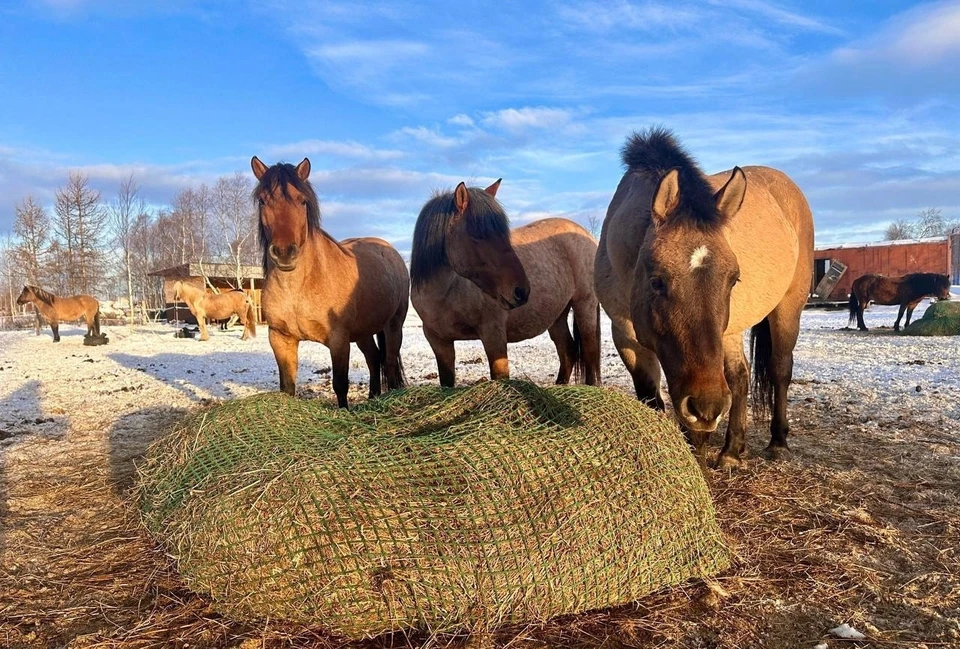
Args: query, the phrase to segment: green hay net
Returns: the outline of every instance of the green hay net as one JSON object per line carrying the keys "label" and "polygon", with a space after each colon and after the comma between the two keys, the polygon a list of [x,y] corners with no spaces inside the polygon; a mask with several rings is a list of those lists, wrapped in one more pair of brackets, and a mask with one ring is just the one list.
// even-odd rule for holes
{"label": "green hay net", "polygon": [[926,336],[960,335],[960,301],[938,301],[931,304],[924,313],[922,318],[914,321],[902,330],[905,335]]}
{"label": "green hay net", "polygon": [[633,399],[610,391],[585,387],[539,388],[525,382],[486,382],[461,390],[421,387],[396,392],[344,412],[319,401],[269,394],[224,403],[191,416],[172,434],[154,445],[140,471],[139,496],[145,523],[176,559],[184,579],[194,590],[210,594],[223,614],[242,619],[280,619],[317,626],[354,639],[407,628],[431,632],[487,630],[506,623],[543,621],[553,616],[628,603],[653,591],[725,569],[730,561],[702,475],[676,424]]}

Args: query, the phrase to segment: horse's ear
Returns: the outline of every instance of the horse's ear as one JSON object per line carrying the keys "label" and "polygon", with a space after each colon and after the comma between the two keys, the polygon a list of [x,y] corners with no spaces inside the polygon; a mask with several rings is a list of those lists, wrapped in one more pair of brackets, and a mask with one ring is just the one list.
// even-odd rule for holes
{"label": "horse's ear", "polygon": [[301,181],[306,181],[310,175],[311,165],[309,159],[305,157],[298,165],[296,169],[297,174]]}
{"label": "horse's ear", "polygon": [[747,184],[747,180],[745,175],[741,168],[735,166],[732,171],[731,176],[721,189],[714,196],[717,208],[723,218],[728,219],[733,218],[737,213],[741,206],[745,195]]}
{"label": "horse's ear", "polygon": [[266,172],[267,170],[266,166],[257,156],[253,156],[251,160],[251,167],[256,178],[257,178],[258,182]]}
{"label": "horse's ear", "polygon": [[679,205],[680,194],[679,179],[679,174],[677,169],[670,169],[661,179],[655,191],[651,207],[651,216],[655,225],[659,226],[672,216]]}
{"label": "horse's ear", "polygon": [[502,177],[493,183],[485,189],[485,192],[490,195],[495,197],[502,181]]}
{"label": "horse's ear", "polygon": [[456,209],[459,214],[463,214],[467,209],[469,205],[469,196],[468,191],[464,182],[460,182],[455,189],[455,203]]}

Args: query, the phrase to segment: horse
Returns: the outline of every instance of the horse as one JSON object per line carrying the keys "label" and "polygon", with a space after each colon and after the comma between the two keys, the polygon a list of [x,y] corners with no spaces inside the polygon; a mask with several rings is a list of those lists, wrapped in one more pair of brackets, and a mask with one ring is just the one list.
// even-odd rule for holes
{"label": "horse", "polygon": [[849,327],[856,317],[859,331],[867,331],[863,316],[864,311],[870,301],[882,305],[890,305],[899,304],[900,308],[894,326],[894,331],[899,331],[901,319],[906,311],[905,326],[909,326],[913,312],[918,304],[926,297],[931,296],[941,299],[949,299],[951,283],[948,275],[932,273],[914,273],[896,277],[889,277],[877,274],[866,274],[859,277],[853,282],[849,299]]}
{"label": "horse", "polygon": [[370,373],[369,398],[381,394],[382,382],[390,389],[404,388],[405,381],[401,359],[402,329],[409,303],[409,275],[402,257],[387,241],[372,237],[354,238],[337,241],[321,228],[319,201],[309,180],[310,162],[306,157],[296,166],[279,162],[268,169],[255,155],[250,163],[258,183],[253,192],[259,210],[259,240],[265,277],[262,298],[262,308],[269,327],[269,339],[278,365],[281,391],[295,395],[298,364],[298,346],[301,340],[320,342],[329,348],[332,362],[332,380],[339,407],[347,407],[350,342],[356,343],[363,354]]}
{"label": "horse", "polygon": [[[423,322],[423,331],[437,359],[440,385],[451,388],[455,382],[455,340],[481,339],[488,361],[491,380],[509,378],[508,343],[529,339],[547,330],[557,349],[560,362],[556,383],[567,384],[573,372],[592,386],[600,384],[600,349],[599,304],[593,286],[593,263],[598,244],[583,227],[564,218],[548,218],[511,230],[506,215],[495,197],[500,179],[485,189],[467,188],[462,181],[453,192],[437,193],[422,208],[414,229],[411,254],[412,303]],[[574,315],[572,336],[567,323],[571,308]]]}
{"label": "horse", "polygon": [[235,314],[244,326],[244,330],[240,340],[246,340],[256,336],[256,312],[251,299],[245,292],[239,289],[234,289],[224,293],[218,294],[209,293],[202,289],[181,281],[177,281],[174,286],[174,297],[176,301],[185,301],[192,314],[196,317],[201,332],[200,341],[209,340],[209,333],[206,324],[207,318],[213,321],[228,319]]}
{"label": "horse", "polygon": [[59,297],[41,288],[29,285],[25,285],[17,299],[18,306],[32,302],[40,315],[49,322],[53,335],[53,342],[60,342],[59,327],[60,321],[72,321],[83,317],[87,326],[87,338],[100,337],[100,318],[99,303],[94,297],[87,295],[80,295],[68,297]]}
{"label": "horse", "polygon": [[801,190],[783,172],[763,166],[744,167],[706,176],[668,130],[656,127],[630,135],[620,154],[627,169],[611,201],[602,228],[596,263],[596,288],[601,304],[612,320],[613,341],[633,381],[638,398],[659,409],[665,408],[660,392],[660,367],[665,375],[673,409],[700,464],[706,465],[705,444],[725,414],[729,413],[725,442],[715,464],[722,469],[736,467],[745,451],[746,407],[751,372],[744,354],[743,332],[750,328],[754,381],[754,412],[758,419],[772,408],[771,440],[764,454],[773,460],[788,451],[787,391],[792,378],[793,354],[812,271],[814,229],[811,211]]}

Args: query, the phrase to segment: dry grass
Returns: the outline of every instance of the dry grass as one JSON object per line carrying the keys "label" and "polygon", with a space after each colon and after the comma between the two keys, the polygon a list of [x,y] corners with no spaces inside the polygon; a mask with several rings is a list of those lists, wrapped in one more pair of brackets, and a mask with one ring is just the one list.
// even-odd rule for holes
{"label": "dry grass", "polygon": [[[735,567],[708,584],[697,583],[643,599],[635,605],[554,620],[542,626],[503,629],[486,638],[387,636],[355,646],[374,647],[421,645],[537,647],[759,647],[813,647],[831,627],[846,621],[868,635],[868,642],[829,641],[833,647],[960,647],[960,445],[956,436],[905,413],[887,422],[882,435],[867,434],[859,416],[810,399],[792,404],[794,458],[777,464],[755,459],[736,474],[710,473],[720,523],[736,553]],[[221,619],[204,599],[186,591],[166,557],[140,529],[126,494],[134,447],[122,458],[103,459],[102,450],[81,447],[74,456],[54,458],[42,453],[0,467],[0,503],[11,503],[0,515],[0,646],[11,647],[339,647],[346,643],[319,633],[266,622],[254,627]],[[753,430],[754,452],[765,435]]]}

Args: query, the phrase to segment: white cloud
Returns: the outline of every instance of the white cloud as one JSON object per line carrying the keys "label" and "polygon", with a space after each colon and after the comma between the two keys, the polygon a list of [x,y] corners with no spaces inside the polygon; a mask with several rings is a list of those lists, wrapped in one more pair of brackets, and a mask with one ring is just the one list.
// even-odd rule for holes
{"label": "white cloud", "polygon": [[266,148],[266,154],[272,158],[285,158],[298,159],[306,156],[315,155],[363,161],[372,160],[380,161],[397,159],[403,157],[403,152],[396,150],[375,149],[354,141],[333,141],[314,139],[309,139],[281,145],[273,145]]}
{"label": "white cloud", "polygon": [[514,131],[530,129],[536,129],[559,128],[570,123],[574,115],[572,111],[564,109],[543,107],[524,107],[519,109],[510,108],[497,111],[484,113],[481,121],[485,126],[493,128],[500,128]]}
{"label": "white cloud", "polygon": [[757,14],[778,24],[796,28],[800,30],[814,32],[837,35],[842,34],[843,30],[813,17],[787,10],[774,3],[763,0],[709,0],[709,4],[726,9],[734,9]]}
{"label": "white cloud", "polygon": [[461,143],[459,139],[442,135],[438,130],[421,126],[416,127],[404,127],[395,133],[394,137],[401,136],[409,138],[432,147],[441,148],[439,149],[454,147]]}
{"label": "white cloud", "polygon": [[473,119],[467,115],[462,113],[454,116],[448,119],[447,122],[452,125],[466,127],[474,127],[475,123]]}

